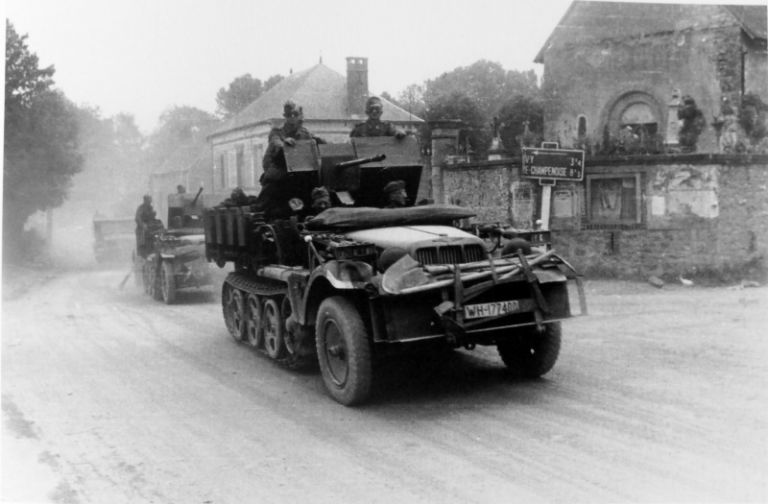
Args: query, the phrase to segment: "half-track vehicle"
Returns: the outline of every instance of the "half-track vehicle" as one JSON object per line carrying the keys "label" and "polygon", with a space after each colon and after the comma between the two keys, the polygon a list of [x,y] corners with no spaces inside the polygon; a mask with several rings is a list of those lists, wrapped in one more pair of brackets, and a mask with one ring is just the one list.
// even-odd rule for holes
{"label": "half-track vehicle", "polygon": [[[415,138],[353,138],[350,143],[317,145],[306,141],[284,149],[291,193],[294,208],[309,209],[312,187],[325,186],[333,196],[335,205],[316,215],[299,210],[290,218],[269,219],[252,205],[208,208],[205,214],[206,257],[220,266],[234,264],[222,287],[222,309],[226,327],[234,339],[265,352],[270,357],[292,366],[316,359],[329,396],[343,405],[356,405],[368,399],[375,381],[375,359],[431,344],[455,348],[494,344],[508,369],[519,376],[538,377],[550,371],[559,355],[562,320],[572,316],[567,285],[578,277],[572,267],[549,247],[516,248],[492,254],[486,238],[456,226],[474,215],[467,208],[436,204],[414,205],[423,166]],[[403,180],[411,203],[406,208],[384,208],[382,188],[393,180]],[[578,289],[583,312],[583,290]],[[485,226],[482,232],[494,236]]]}
{"label": "half-track vehicle", "polygon": [[204,203],[201,195],[203,187],[195,194],[168,194],[168,226],[164,227],[161,221],[157,220],[149,225],[142,240],[147,246],[137,246],[138,253],[134,257],[134,274],[146,293],[154,299],[170,304],[176,301],[178,291],[184,289],[201,288],[212,284],[211,269],[206,259],[203,220]]}
{"label": "half-track vehicle", "polygon": [[135,223],[133,217],[121,218],[108,218],[97,215],[93,219],[93,234],[94,238],[93,247],[94,257],[99,264],[106,263],[122,262],[125,264],[129,263],[134,245],[135,241],[135,235],[134,231]]}

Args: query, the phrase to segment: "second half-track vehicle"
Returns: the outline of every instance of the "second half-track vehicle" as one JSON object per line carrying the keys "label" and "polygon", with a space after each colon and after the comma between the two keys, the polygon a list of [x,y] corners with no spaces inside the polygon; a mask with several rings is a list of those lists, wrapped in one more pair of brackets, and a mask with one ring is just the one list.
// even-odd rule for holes
{"label": "second half-track vehicle", "polygon": [[120,218],[109,218],[98,216],[93,218],[93,233],[94,237],[93,250],[95,259],[99,263],[129,263],[131,256],[131,252],[135,243],[135,231],[134,233],[135,222],[132,217]]}
{"label": "second half-track vehicle", "polygon": [[136,279],[143,287],[145,292],[155,299],[170,304],[176,301],[178,291],[184,289],[201,288],[212,284],[211,268],[205,257],[203,218],[204,207],[201,187],[197,194],[168,194],[168,226],[164,228],[159,220],[148,227],[143,241],[146,245],[143,253],[135,254],[134,265]]}
{"label": "second half-track vehicle", "polygon": [[[350,143],[317,145],[307,141],[284,149],[294,209],[309,208],[312,187],[325,186],[336,205],[316,215],[298,213],[290,218],[270,219],[250,205],[210,208],[205,213],[206,256],[221,267],[230,262],[235,266],[221,287],[224,322],[234,339],[265,351],[271,358],[293,365],[316,358],[329,396],[345,405],[360,404],[370,396],[378,357],[432,344],[456,348],[495,345],[508,369],[519,376],[537,377],[551,370],[560,352],[561,321],[571,316],[567,284],[577,276],[568,263],[545,245],[493,251],[484,239],[455,225],[474,216],[468,209],[450,205],[412,205],[402,208],[383,208],[382,189],[389,181],[403,180],[409,199],[416,199],[422,168],[418,144],[413,138],[354,138]],[[583,291],[578,289],[583,312]]]}

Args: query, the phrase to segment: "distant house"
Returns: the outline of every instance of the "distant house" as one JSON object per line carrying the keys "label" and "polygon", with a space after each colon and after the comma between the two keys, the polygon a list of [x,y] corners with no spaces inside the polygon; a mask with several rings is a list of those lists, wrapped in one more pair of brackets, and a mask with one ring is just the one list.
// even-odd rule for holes
{"label": "distant house", "polygon": [[[291,74],[236,115],[226,121],[208,137],[212,151],[213,187],[215,192],[221,193],[238,186],[251,193],[259,189],[259,178],[262,172],[262,160],[271,128],[282,124],[283,103],[291,99],[304,109],[304,126],[314,134],[330,142],[344,142],[349,140],[349,133],[355,124],[366,119],[364,112],[365,101],[369,95],[367,58],[349,57],[347,61],[347,77],[342,75],[321,63],[303,71]],[[407,129],[415,129],[424,123],[422,119],[382,98],[384,106],[383,120],[388,120]]]}
{"label": "distant house", "polygon": [[678,131],[677,108],[682,95],[692,96],[703,113],[708,125],[697,142],[699,152],[717,152],[717,132],[712,126],[713,117],[719,115],[721,100],[726,98],[737,107],[745,93],[755,93],[768,103],[768,53],[766,49],[767,6],[763,5],[704,5],[574,1],[534,60],[544,65],[542,86],[547,98],[545,113],[545,138],[560,141],[561,146],[596,145],[618,137],[622,129],[653,137],[667,144],[676,144]]}

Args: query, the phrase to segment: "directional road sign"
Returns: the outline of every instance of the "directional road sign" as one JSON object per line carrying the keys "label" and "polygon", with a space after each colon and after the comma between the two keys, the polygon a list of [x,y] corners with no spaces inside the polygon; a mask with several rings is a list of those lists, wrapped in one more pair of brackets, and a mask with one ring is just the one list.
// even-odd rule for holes
{"label": "directional road sign", "polygon": [[521,177],[531,178],[559,180],[582,180],[584,173],[584,158],[585,154],[583,150],[569,149],[534,148],[523,148],[522,155]]}

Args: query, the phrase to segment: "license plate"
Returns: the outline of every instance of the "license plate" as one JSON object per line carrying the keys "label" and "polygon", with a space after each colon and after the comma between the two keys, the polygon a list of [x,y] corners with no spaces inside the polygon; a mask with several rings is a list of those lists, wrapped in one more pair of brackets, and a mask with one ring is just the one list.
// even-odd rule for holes
{"label": "license plate", "polygon": [[466,319],[482,318],[498,316],[520,311],[520,304],[518,300],[509,300],[507,301],[503,301],[466,305],[464,307],[464,315]]}

